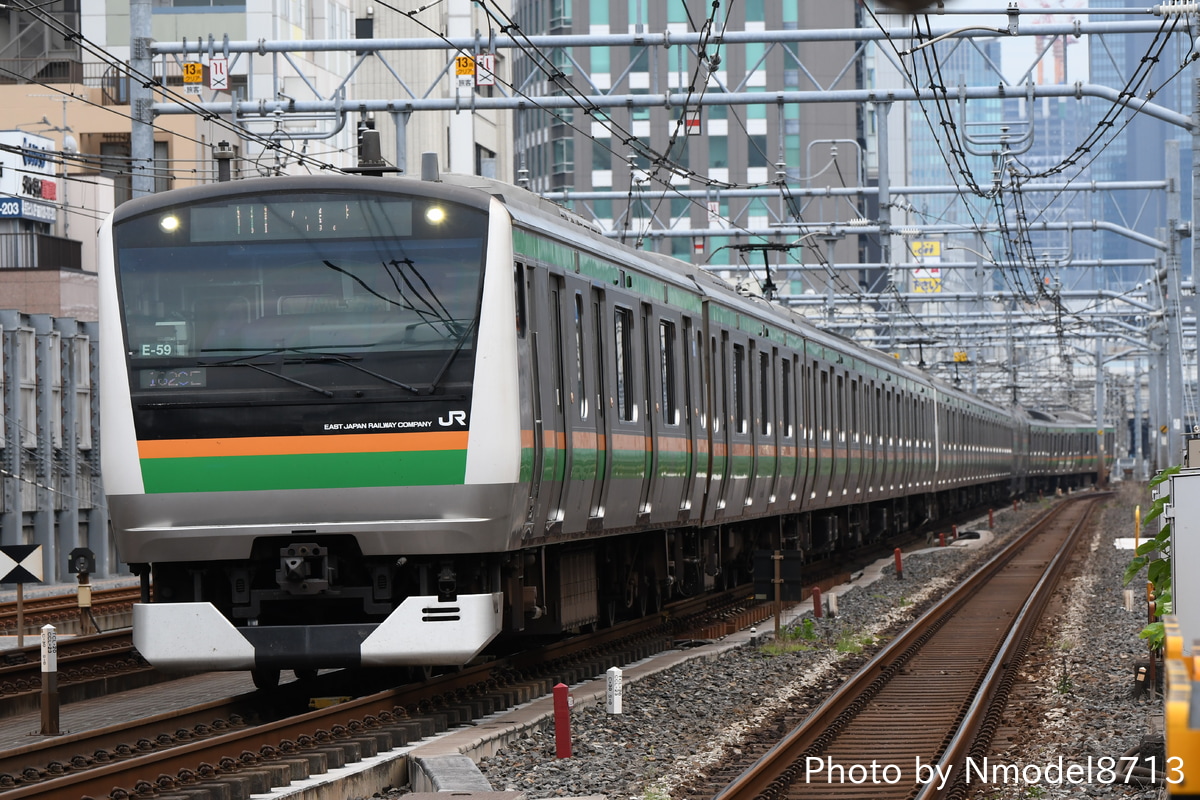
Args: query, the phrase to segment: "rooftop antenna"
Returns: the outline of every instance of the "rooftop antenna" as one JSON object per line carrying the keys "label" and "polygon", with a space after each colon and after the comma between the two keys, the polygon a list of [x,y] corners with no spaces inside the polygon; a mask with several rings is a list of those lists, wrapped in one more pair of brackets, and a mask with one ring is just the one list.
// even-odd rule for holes
{"label": "rooftop antenna", "polygon": [[382,159],[380,143],[380,132],[370,127],[361,127],[360,132],[359,163],[356,168],[347,168],[343,171],[349,173],[376,176],[381,176],[386,173],[392,173],[401,172],[399,168],[390,166]]}
{"label": "rooftop antenna", "polygon": [[429,182],[441,182],[438,153],[434,152],[422,153],[421,160],[421,180]]}

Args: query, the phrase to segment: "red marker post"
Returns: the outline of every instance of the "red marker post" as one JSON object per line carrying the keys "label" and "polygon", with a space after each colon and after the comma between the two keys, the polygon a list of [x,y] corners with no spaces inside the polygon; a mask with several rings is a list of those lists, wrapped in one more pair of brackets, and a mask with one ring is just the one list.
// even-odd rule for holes
{"label": "red marker post", "polygon": [[994,509],[989,509],[988,516],[988,520],[989,518],[988,524],[989,530],[994,529]]}
{"label": "red marker post", "polygon": [[945,533],[939,533],[938,536],[939,543],[939,547],[946,547],[946,538]]}
{"label": "red marker post", "polygon": [[902,552],[900,548],[894,548],[894,561],[897,579],[903,579],[903,575]]}
{"label": "red marker post", "polygon": [[819,587],[813,587],[812,591],[813,609],[815,619],[820,619],[823,617],[823,613],[821,591]]}
{"label": "red marker post", "polygon": [[570,727],[570,716],[573,705],[573,698],[567,685],[561,683],[554,685],[553,694],[556,752],[556,758],[572,758],[572,745]]}

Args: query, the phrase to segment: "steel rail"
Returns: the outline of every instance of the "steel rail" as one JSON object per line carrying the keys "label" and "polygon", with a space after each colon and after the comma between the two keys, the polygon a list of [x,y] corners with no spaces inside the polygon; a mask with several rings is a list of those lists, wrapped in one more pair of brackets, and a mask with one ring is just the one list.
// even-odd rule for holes
{"label": "steel rail", "polygon": [[[115,792],[133,794],[138,786],[156,779],[165,784],[176,783],[176,776],[199,776],[213,780],[236,776],[239,770],[263,771],[269,764],[317,747],[335,746],[344,739],[370,737],[390,727],[410,722],[409,707],[418,716],[455,704],[454,696],[472,697],[531,682],[548,692],[554,679],[525,677],[550,664],[549,671],[559,670],[564,675],[604,672],[585,666],[598,660],[610,664],[618,649],[639,658],[670,646],[673,636],[692,636],[697,628],[712,628],[713,622],[736,619],[747,626],[766,617],[767,612],[754,605],[745,586],[731,591],[673,603],[660,613],[488,663],[476,665],[423,682],[353,698],[330,707],[255,726],[235,728],[232,724],[197,741],[168,741],[140,722],[71,737],[62,750],[53,742],[21,749],[18,760],[5,762],[11,774],[17,774],[19,761],[38,765],[39,771],[52,758],[61,773],[0,790],[2,800],[41,797],[69,798],[110,796]],[[244,696],[229,704],[222,702],[207,703],[153,720],[165,724],[173,734],[181,725],[223,716],[231,706],[248,701]],[[145,743],[145,748],[128,747],[124,756],[114,762],[80,764],[67,753],[72,748],[81,754],[114,741],[129,742],[133,737]]]}
{"label": "steel rail", "polygon": [[[1039,604],[1044,604],[1090,511],[1104,495],[1094,495],[1083,500],[1059,505],[932,607],[899,636],[890,642],[786,737],[715,796],[714,800],[798,797],[812,791],[828,797],[848,793],[931,799],[938,786],[918,783],[913,758],[923,758],[923,766],[959,764],[987,715],[987,697],[1000,698],[1006,693],[991,686],[994,679],[1014,674],[1019,663],[1010,645],[1019,641],[1017,627],[1029,633],[1036,624]],[[903,755],[914,768],[911,775],[905,769],[893,784],[809,782],[807,759],[821,755],[828,759],[840,737],[856,722],[868,728],[865,741]],[[979,642],[973,651],[966,648],[977,641],[955,617],[986,591],[995,591],[997,583],[1019,583],[1024,580],[1025,598],[1009,624],[984,619],[983,626],[996,628],[995,643]],[[1079,514],[1053,556],[1032,555],[1026,548],[1046,547],[1046,531],[1069,514]],[[873,763],[872,754],[854,750],[862,744],[843,744],[844,766]],[[1045,596],[1038,602],[1029,600],[1029,571],[1037,565],[1036,591]],[[944,643],[941,630],[958,640]],[[911,700],[921,691],[927,692],[915,703]],[[896,693],[912,693],[912,697],[895,697]],[[1002,617],[1011,613],[997,605]],[[936,656],[928,653],[934,647],[940,648]]]}

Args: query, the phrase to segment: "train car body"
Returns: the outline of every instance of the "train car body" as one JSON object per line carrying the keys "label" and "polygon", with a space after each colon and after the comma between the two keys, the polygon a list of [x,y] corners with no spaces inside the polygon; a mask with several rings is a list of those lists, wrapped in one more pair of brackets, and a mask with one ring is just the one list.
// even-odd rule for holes
{"label": "train car body", "polygon": [[756,548],[783,546],[817,557],[857,546],[959,507],[1030,487],[1078,484],[1096,469],[1095,442],[936,383],[919,371],[815,328],[781,307],[736,293],[721,281],[680,261],[621,248],[566,211],[516,188],[479,178],[411,179],[320,176],[246,180],[163,193],[122,205],[101,231],[102,407],[105,481],[118,551],[153,587],[153,601],[135,607],[135,642],[150,662],[164,667],[271,670],[342,666],[464,663],[501,632],[559,631],[645,612],[665,599],[747,579]]}

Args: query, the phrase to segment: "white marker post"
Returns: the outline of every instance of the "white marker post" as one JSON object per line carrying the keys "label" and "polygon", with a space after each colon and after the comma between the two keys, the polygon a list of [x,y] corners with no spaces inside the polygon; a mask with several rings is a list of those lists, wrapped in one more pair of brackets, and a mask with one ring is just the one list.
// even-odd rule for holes
{"label": "white marker post", "polygon": [[606,711],[610,714],[622,714],[623,684],[623,671],[618,667],[614,666],[606,671],[607,688],[606,701]]}
{"label": "white marker post", "polygon": [[47,624],[41,628],[41,673],[42,683],[41,706],[42,718],[41,735],[59,735],[59,702],[57,664],[57,643],[56,630],[53,625]]}

